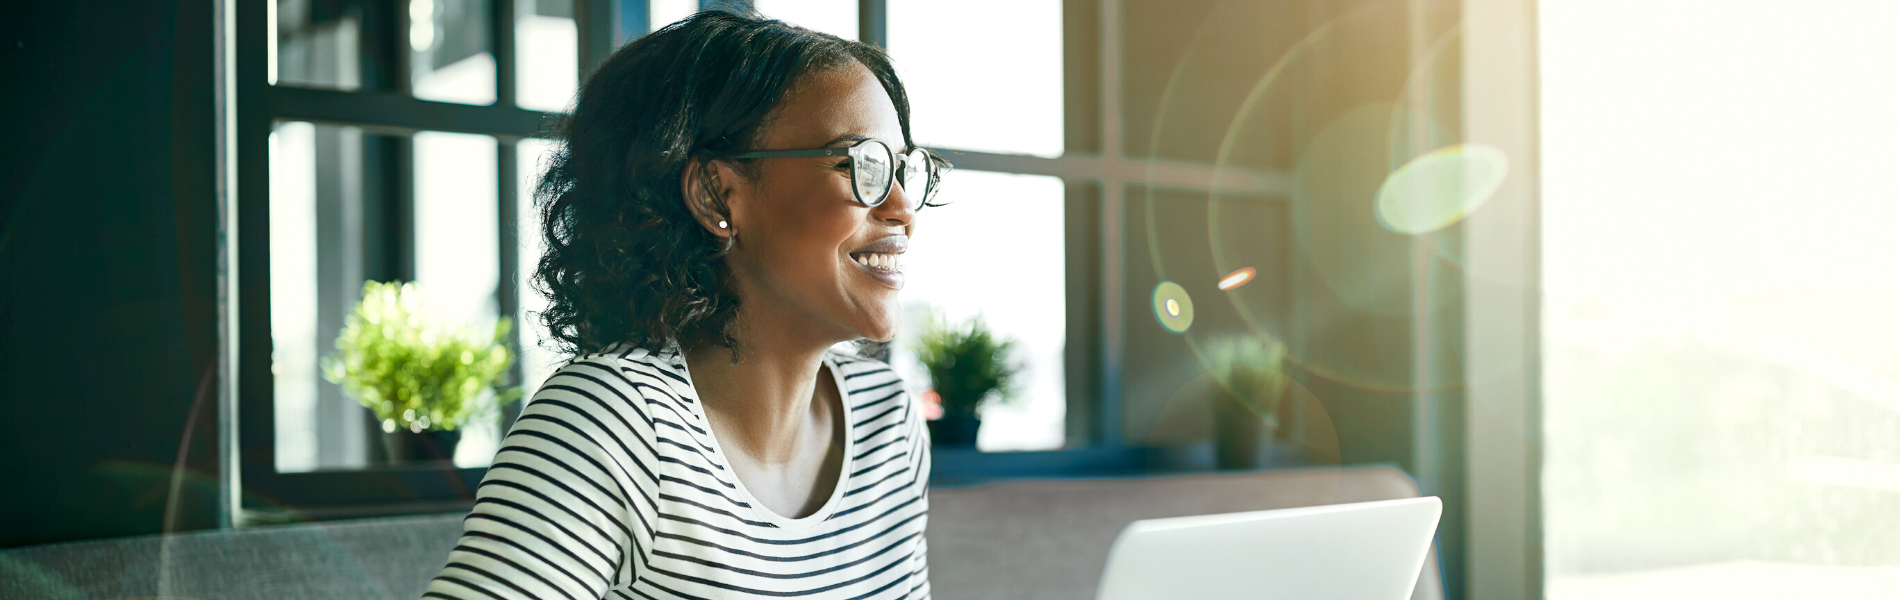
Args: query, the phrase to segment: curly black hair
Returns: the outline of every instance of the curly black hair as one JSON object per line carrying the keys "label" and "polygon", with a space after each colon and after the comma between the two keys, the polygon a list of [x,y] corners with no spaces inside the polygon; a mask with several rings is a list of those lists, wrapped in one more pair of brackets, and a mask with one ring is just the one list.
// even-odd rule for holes
{"label": "curly black hair", "polygon": [[[614,53],[582,86],[574,111],[560,123],[557,136],[565,139],[535,190],[546,248],[532,283],[551,303],[540,315],[558,349],[572,355],[596,352],[621,341],[657,351],[675,347],[685,351],[706,343],[732,351],[736,361],[740,345],[731,327],[740,302],[728,287],[721,258],[728,245],[696,222],[683,196],[682,177],[691,160],[724,160],[750,173],[748,162],[732,158],[754,148],[775,108],[803,74],[864,66],[876,76],[895,104],[906,145],[911,144],[908,98],[887,55],[880,48],[771,20],[722,12],[703,12],[641,38]],[[724,199],[713,197],[710,205],[723,214]]]}

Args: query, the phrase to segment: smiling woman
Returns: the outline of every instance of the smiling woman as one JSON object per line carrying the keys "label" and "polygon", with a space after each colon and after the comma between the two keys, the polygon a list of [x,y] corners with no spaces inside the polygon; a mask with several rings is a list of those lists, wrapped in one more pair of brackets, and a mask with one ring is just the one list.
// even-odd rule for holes
{"label": "smiling woman", "polygon": [[566,139],[538,189],[546,248],[534,280],[550,301],[543,316],[553,339],[574,358],[543,383],[504,442],[481,486],[463,538],[427,595],[446,598],[716,597],[733,593],[826,598],[929,597],[924,539],[929,446],[913,401],[888,365],[830,349],[841,341],[893,339],[901,322],[902,257],[943,164],[910,142],[908,100],[885,55],[875,47],[771,21],[704,12],[645,37],[616,53],[589,79],[563,129]]}

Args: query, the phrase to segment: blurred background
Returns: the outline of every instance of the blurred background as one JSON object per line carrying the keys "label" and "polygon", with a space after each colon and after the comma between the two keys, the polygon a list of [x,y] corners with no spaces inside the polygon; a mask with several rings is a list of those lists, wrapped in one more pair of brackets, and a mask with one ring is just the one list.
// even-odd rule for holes
{"label": "blurred background", "polygon": [[[184,0],[10,4],[0,22],[0,62],[9,81],[0,236],[0,439],[17,475],[1,501],[0,548],[124,536],[464,510],[519,405],[564,358],[546,345],[529,276],[541,252],[532,187],[559,142],[549,132],[590,70],[621,45],[700,10],[744,10],[888,48],[912,96],[915,139],[955,163],[942,195],[953,204],[921,213],[907,268],[904,336],[881,349],[914,394],[952,409],[938,428],[932,485],[951,488],[1009,480],[1394,466],[1447,505],[1436,548],[1446,598],[1900,597],[1900,244],[1900,170],[1900,5],[1879,1],[1797,2],[1485,0]],[[512,357],[454,419],[421,420],[364,403],[331,368],[367,281],[415,282],[429,320]],[[932,385],[933,331],[981,332],[1000,345],[1008,385],[953,398]],[[980,419],[952,427],[960,405]]]}

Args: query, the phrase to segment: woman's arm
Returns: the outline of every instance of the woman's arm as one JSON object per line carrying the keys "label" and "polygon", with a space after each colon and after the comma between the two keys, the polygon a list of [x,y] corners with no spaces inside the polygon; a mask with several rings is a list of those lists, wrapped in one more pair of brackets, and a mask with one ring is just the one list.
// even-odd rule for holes
{"label": "woman's arm", "polygon": [[627,383],[611,366],[581,360],[558,371],[534,397],[504,441],[476,494],[477,503],[465,522],[465,534],[449,556],[445,569],[431,584],[424,598],[481,599],[499,598],[593,600],[630,578],[639,550],[652,540],[645,523],[652,499],[640,491],[654,489],[645,468],[652,463],[649,447],[651,424],[632,406]]}

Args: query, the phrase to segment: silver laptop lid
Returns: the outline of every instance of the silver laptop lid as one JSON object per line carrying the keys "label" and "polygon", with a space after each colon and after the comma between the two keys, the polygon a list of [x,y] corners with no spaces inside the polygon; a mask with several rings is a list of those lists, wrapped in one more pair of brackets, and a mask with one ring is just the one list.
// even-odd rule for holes
{"label": "silver laptop lid", "polygon": [[1346,600],[1403,600],[1412,594],[1443,508],[1437,496],[1385,501],[1139,521],[1124,529],[1113,544],[1098,594],[1098,600],[1146,600],[1160,598]]}

